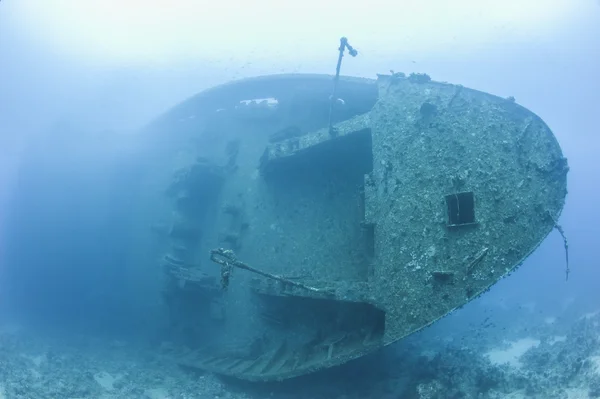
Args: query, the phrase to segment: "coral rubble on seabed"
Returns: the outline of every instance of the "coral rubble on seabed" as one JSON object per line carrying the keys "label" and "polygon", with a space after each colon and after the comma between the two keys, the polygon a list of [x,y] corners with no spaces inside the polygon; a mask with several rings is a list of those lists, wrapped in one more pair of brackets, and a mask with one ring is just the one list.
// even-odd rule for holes
{"label": "coral rubble on seabed", "polygon": [[[417,339],[387,349],[383,366],[361,378],[344,376],[344,370],[331,373],[331,377],[310,379],[295,385],[292,380],[283,386],[247,385],[243,388],[209,375],[199,375],[180,368],[168,358],[168,344],[158,349],[136,349],[124,343],[87,338],[62,340],[40,337],[22,329],[6,326],[0,329],[0,399],[27,398],[88,398],[109,399],[113,398],[182,399],[186,398],[253,399],[265,398],[288,399],[314,398],[319,399],[399,399],[498,399],[502,398],[577,399],[600,398],[600,314],[591,314],[581,318],[567,328],[550,323],[527,331],[531,336],[511,335],[511,339],[499,344],[481,341],[479,337],[465,337],[460,347],[450,345],[441,349],[424,350]],[[373,359],[362,359],[352,370],[366,370]]]}
{"label": "coral rubble on seabed", "polygon": [[127,398],[150,399],[197,399],[232,399],[245,398],[240,394],[228,393],[222,383],[212,376],[208,375],[201,376],[189,374],[162,357],[160,353],[134,349],[123,343],[114,341],[106,342],[91,338],[80,337],[77,341],[72,337],[61,339],[35,336],[25,329],[12,328],[0,328],[0,399],[46,399],[51,398],[72,399],[89,398],[100,399]]}
{"label": "coral rubble on seabed", "polygon": [[513,340],[502,342],[499,347],[484,349],[485,345],[476,354],[460,355],[461,350],[449,349],[441,352],[424,365],[422,369],[433,368],[421,382],[415,380],[416,390],[416,398],[485,398],[494,399],[507,398],[518,399],[522,398],[561,399],[600,398],[600,314],[590,314],[581,318],[565,330],[551,323],[539,328],[528,329],[530,334],[538,335],[517,338]]}

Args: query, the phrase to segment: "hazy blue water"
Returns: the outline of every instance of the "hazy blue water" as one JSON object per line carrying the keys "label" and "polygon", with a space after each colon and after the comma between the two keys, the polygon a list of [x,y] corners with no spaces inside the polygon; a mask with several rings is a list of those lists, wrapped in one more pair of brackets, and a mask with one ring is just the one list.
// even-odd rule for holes
{"label": "hazy blue water", "polygon": [[[77,60],[58,55],[16,31],[7,21],[0,3],[0,249],[0,316],[43,328],[50,326],[116,337],[158,339],[165,319],[158,306],[155,276],[144,271],[154,265],[131,265],[129,251],[137,237],[129,224],[133,207],[141,202],[135,191],[146,168],[153,163],[147,144],[129,134],[172,105],[209,86],[221,83],[233,75],[239,65],[231,65],[231,71],[220,71],[180,61],[169,66],[88,68]],[[600,234],[600,183],[598,161],[600,146],[597,115],[600,105],[600,24],[588,26],[542,44],[525,42],[508,48],[490,46],[452,57],[430,54],[416,61],[394,59],[392,51],[377,59],[369,59],[369,52],[360,55],[369,61],[343,64],[347,73],[365,76],[394,69],[429,73],[435,80],[445,80],[503,96],[514,95],[518,102],[540,115],[554,131],[569,161],[569,195],[561,221],[569,238],[572,275],[568,284],[564,280],[564,258],[561,238],[554,232],[520,270],[452,319],[444,319],[430,334],[453,334],[478,327],[490,316],[498,327],[495,334],[516,321],[532,320],[530,305],[535,303],[535,318],[560,315],[564,320],[600,308],[598,245]],[[333,72],[332,54],[318,55],[312,63],[316,68],[302,72]],[[302,60],[293,60],[289,70],[296,69]]]}

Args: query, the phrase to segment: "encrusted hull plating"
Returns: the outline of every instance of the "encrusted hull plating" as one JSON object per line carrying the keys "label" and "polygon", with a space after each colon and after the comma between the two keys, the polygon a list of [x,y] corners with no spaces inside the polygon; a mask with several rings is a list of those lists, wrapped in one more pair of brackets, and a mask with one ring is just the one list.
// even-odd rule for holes
{"label": "encrusted hull plating", "polygon": [[[161,226],[159,251],[165,274],[165,298],[173,317],[173,337],[180,363],[244,379],[265,381],[289,378],[344,363],[416,332],[476,297],[520,265],[556,225],[566,194],[567,164],[554,135],[539,117],[512,101],[452,84],[433,82],[425,75],[393,75],[376,79],[341,78],[333,113],[334,130],[328,129],[332,77],[319,75],[277,75],[238,81],[205,91],[174,108],[148,127],[147,134],[160,140],[170,139],[155,170],[161,170],[165,193],[164,212],[152,222]],[[219,265],[209,260],[209,252],[218,247],[226,256]]]}

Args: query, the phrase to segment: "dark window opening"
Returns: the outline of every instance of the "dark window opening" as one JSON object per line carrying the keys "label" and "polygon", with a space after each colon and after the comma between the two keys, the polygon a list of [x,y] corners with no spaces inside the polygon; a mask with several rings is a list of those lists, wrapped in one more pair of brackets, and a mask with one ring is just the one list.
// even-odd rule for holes
{"label": "dark window opening", "polygon": [[467,225],[476,223],[475,219],[474,198],[473,192],[460,192],[462,193],[450,194],[445,197],[447,206],[448,218],[448,225],[450,226]]}
{"label": "dark window opening", "polygon": [[354,179],[358,178],[362,181],[364,174],[372,172],[373,166],[372,132],[368,127],[345,135],[332,140],[327,140],[299,151],[300,141],[289,139],[279,144],[281,151],[290,153],[294,155],[269,160],[266,151],[260,161],[261,173],[267,178],[281,178],[283,182],[295,181],[298,176],[307,176],[312,173],[318,176],[328,175],[337,178],[350,176]]}
{"label": "dark window opening", "polygon": [[365,241],[365,249],[366,253],[369,258],[373,258],[375,255],[375,223],[362,223],[361,225]]}

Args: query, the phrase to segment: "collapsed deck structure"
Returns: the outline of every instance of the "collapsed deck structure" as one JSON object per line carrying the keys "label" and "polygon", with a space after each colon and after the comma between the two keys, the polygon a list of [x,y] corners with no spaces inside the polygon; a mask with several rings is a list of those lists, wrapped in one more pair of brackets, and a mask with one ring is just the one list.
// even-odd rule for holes
{"label": "collapsed deck structure", "polygon": [[555,227],[565,201],[568,165],[552,132],[540,118],[514,101],[452,84],[433,82],[427,75],[394,73],[373,79],[340,77],[332,109],[330,75],[273,75],[237,81],[204,91],[161,116],[147,129],[169,141],[170,155],[163,160],[165,212],[157,217],[161,266],[165,274],[164,297],[172,319],[173,338],[180,364],[252,381],[281,380],[342,364],[424,328],[482,293],[521,264]]}

